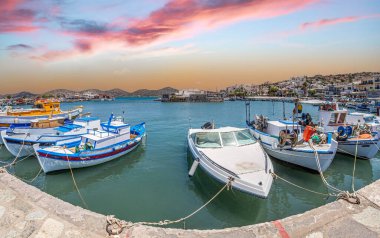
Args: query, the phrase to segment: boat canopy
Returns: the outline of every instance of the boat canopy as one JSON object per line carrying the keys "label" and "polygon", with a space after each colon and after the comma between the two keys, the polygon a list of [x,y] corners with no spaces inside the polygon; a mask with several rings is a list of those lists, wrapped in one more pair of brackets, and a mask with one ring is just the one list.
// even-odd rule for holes
{"label": "boat canopy", "polygon": [[61,126],[60,126],[55,129],[56,130],[60,132],[64,132],[62,133],[68,132],[75,129],[82,128],[82,126],[74,124],[69,124]]}
{"label": "boat canopy", "polygon": [[80,121],[85,122],[96,121],[100,119],[96,117],[83,117],[81,118],[77,118],[76,121]]}

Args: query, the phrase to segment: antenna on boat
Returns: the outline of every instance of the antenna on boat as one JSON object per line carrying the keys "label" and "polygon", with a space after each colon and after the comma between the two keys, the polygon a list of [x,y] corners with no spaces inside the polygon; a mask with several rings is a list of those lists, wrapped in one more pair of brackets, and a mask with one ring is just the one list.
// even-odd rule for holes
{"label": "antenna on boat", "polygon": [[250,122],[250,117],[251,119],[250,114],[250,103],[251,102],[247,101],[245,103],[246,109],[245,107],[246,111],[246,120],[247,126]]}
{"label": "antenna on boat", "polygon": [[109,135],[111,122],[113,118],[113,114],[112,112],[108,121],[107,131],[108,133],[108,137]]}
{"label": "antenna on boat", "polygon": [[123,117],[122,115],[123,122],[124,124],[124,115],[125,111],[124,110],[122,111]]}

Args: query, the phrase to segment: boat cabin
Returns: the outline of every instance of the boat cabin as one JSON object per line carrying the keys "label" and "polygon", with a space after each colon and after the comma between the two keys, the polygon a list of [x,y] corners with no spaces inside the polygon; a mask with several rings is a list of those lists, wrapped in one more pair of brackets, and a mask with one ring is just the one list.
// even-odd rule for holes
{"label": "boat cabin", "polygon": [[60,102],[57,100],[36,100],[34,104],[33,108],[38,109],[40,109],[46,111],[60,111]]}
{"label": "boat cabin", "polygon": [[102,148],[116,144],[131,139],[130,132],[130,125],[124,123],[120,121],[115,121],[115,120],[110,123],[101,123],[101,129],[94,128],[93,130],[87,129],[87,134],[82,135],[82,139],[81,143],[84,147],[92,149],[97,149]]}
{"label": "boat cabin", "polygon": [[219,131],[219,129],[215,130],[204,130],[191,134],[191,137],[197,147],[202,148],[220,148],[228,146],[242,146],[255,143],[256,141],[250,133],[248,129],[238,130],[232,128],[227,129]]}
{"label": "boat cabin", "polygon": [[94,128],[100,129],[100,119],[96,117],[83,117],[81,118],[77,118],[73,123],[73,124],[81,126],[85,128],[93,129]]}
{"label": "boat cabin", "polygon": [[12,116],[33,116],[48,115],[57,114],[61,113],[60,106],[60,102],[56,100],[36,100],[32,109],[17,110],[7,111],[7,115]]}
{"label": "boat cabin", "polygon": [[290,133],[294,130],[298,133],[296,134],[300,134],[301,130],[301,126],[296,123],[298,122],[294,122],[289,120],[281,120],[277,121],[268,121],[267,126],[267,127],[263,129],[263,133],[264,132],[270,135],[279,136],[280,132],[282,131],[286,131],[289,133]]}
{"label": "boat cabin", "polygon": [[61,117],[57,117],[55,118],[43,119],[39,119],[31,120],[31,128],[50,128],[62,126],[65,124],[65,118]]}
{"label": "boat cabin", "polygon": [[321,106],[319,112],[319,122],[321,126],[322,127],[326,130],[328,131],[332,131],[338,128],[339,126],[347,124],[346,119],[348,112],[347,110],[343,109],[339,109],[339,108],[336,104],[332,104],[336,106],[326,107],[326,105]]}

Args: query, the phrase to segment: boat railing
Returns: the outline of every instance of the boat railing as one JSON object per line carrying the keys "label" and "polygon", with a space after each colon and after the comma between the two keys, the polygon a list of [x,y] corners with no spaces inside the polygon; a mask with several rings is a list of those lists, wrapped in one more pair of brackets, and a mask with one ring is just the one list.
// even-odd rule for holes
{"label": "boat railing", "polygon": [[198,152],[203,156],[201,157],[203,157],[211,163],[222,170],[231,175],[237,178],[240,178],[237,174],[221,166],[213,161],[206,155],[201,151]]}

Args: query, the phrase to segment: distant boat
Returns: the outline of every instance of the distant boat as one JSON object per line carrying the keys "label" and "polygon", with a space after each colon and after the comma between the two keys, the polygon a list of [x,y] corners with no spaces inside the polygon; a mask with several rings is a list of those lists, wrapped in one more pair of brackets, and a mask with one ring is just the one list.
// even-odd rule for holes
{"label": "distant boat", "polygon": [[[216,180],[226,184],[231,180],[232,187],[246,193],[263,198],[267,197],[271,187],[273,179],[272,175],[273,167],[269,157],[262,148],[260,144],[252,137],[247,129],[231,127],[224,127],[215,129],[205,126],[204,129],[189,129],[188,136],[188,145],[192,154],[194,161],[191,169],[188,175],[192,175],[199,164],[202,169]],[[209,122],[208,126],[212,125]]]}
{"label": "distant boat", "polygon": [[324,101],[315,99],[311,99],[309,100],[303,100],[299,102],[302,104],[309,104],[314,106],[318,106],[323,104],[326,102]]}
{"label": "distant boat", "polygon": [[87,167],[96,165],[110,161],[128,153],[136,148],[141,142],[145,134],[145,123],[135,125],[131,129],[129,125],[117,120],[110,119],[109,123],[102,123],[101,125],[103,130],[94,130],[81,136],[81,141],[79,145],[61,147],[53,146],[41,149],[39,144],[35,144],[34,146],[35,153],[42,168],[45,173],[60,170],[79,168]]}
{"label": "distant boat", "polygon": [[45,129],[45,133],[42,132],[36,133],[23,132],[15,133],[12,131],[1,131],[1,136],[4,144],[10,153],[15,156],[22,157],[32,155],[34,151],[32,146],[38,142],[42,148],[42,146],[63,145],[75,145],[80,143],[80,135],[87,133],[90,130],[96,130],[100,128],[100,119],[93,117],[85,117],[77,119],[71,124],[67,124],[53,128],[54,129],[49,128]]}
{"label": "distant boat", "polygon": [[62,111],[60,108],[60,102],[57,100],[53,100],[49,99],[47,100],[39,100],[35,101],[33,108],[29,109],[12,109],[8,107],[7,110],[0,113],[0,127],[8,127],[12,124],[25,123],[29,123],[35,119],[45,119],[57,117],[61,117],[66,118],[71,120],[77,118],[84,108],[80,106],[68,111]]}

